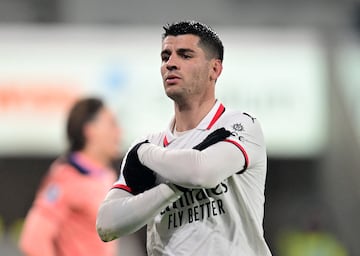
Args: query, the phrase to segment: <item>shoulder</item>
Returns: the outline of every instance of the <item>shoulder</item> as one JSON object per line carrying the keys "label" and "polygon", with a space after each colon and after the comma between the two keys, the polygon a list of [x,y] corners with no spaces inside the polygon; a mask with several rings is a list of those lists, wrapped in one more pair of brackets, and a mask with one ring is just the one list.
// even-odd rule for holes
{"label": "shoulder", "polygon": [[133,143],[131,144],[130,148],[131,148],[137,144],[146,140],[153,144],[160,145],[162,144],[165,134],[165,132],[163,131],[159,132],[150,133],[144,136],[141,136],[135,139]]}
{"label": "shoulder", "polygon": [[234,130],[241,130],[245,128],[246,127],[250,129],[261,129],[261,126],[258,118],[253,113],[249,112],[230,109],[227,109],[224,113],[221,119],[221,124],[227,127],[227,128],[231,128]]}
{"label": "shoulder", "polygon": [[52,180],[62,180],[62,181],[66,180],[66,177],[71,176],[75,174],[74,169],[66,160],[65,158],[61,157],[57,159],[56,159],[50,166],[48,174],[48,178]]}
{"label": "shoulder", "polygon": [[54,161],[50,167],[49,174],[49,176],[53,179],[64,182],[70,181],[74,179],[82,177],[83,175],[79,170],[72,165],[66,157],[61,157]]}
{"label": "shoulder", "polygon": [[232,118],[243,118],[250,119],[248,120],[254,122],[257,118],[255,114],[251,112],[247,111],[238,110],[229,108],[226,108],[225,113],[224,111],[223,117],[231,119]]}
{"label": "shoulder", "polygon": [[58,204],[63,204],[64,200],[67,196],[67,193],[69,186],[74,183],[70,181],[74,180],[71,178],[74,174],[73,168],[61,159],[57,159],[52,163],[41,184],[37,193],[36,200],[36,205],[40,205],[43,207],[56,207],[60,205]]}
{"label": "shoulder", "polygon": [[223,127],[232,133],[232,138],[237,138],[241,141],[251,141],[262,146],[265,142],[265,140],[262,128],[258,119],[255,115],[249,112],[234,110],[229,110],[227,109],[219,121],[218,128]]}
{"label": "shoulder", "polygon": [[69,192],[72,191],[82,183],[82,179],[83,175],[64,159],[60,158],[52,163],[40,189],[41,194],[53,191],[61,191],[62,194],[65,195]]}

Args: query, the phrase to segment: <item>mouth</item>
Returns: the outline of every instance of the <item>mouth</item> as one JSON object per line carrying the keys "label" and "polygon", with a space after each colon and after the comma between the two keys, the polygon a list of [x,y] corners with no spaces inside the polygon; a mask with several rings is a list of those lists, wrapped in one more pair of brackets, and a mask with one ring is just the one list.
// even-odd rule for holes
{"label": "mouth", "polygon": [[168,84],[174,84],[178,82],[178,80],[182,79],[178,76],[176,75],[169,75],[165,77],[165,82]]}

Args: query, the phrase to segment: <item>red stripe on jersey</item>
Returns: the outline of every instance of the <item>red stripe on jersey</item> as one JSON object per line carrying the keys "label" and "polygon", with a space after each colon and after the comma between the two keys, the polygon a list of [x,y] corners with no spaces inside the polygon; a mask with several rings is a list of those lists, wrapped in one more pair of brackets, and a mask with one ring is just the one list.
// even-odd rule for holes
{"label": "red stripe on jersey", "polygon": [[130,187],[127,186],[122,184],[117,184],[113,186],[112,189],[115,188],[124,190],[130,193],[132,192]]}
{"label": "red stripe on jersey", "polygon": [[169,143],[166,136],[164,136],[163,145],[165,147],[166,147],[170,144]]}
{"label": "red stripe on jersey", "polygon": [[221,103],[216,113],[206,129],[208,130],[211,129],[211,128],[224,112],[225,110],[225,108]]}
{"label": "red stripe on jersey", "polygon": [[245,149],[237,142],[232,140],[226,139],[223,141],[229,142],[233,144],[239,148],[242,152],[244,156],[245,160],[245,164],[243,170],[239,171],[238,174],[240,174],[244,172],[247,168],[249,165],[249,158],[247,153]]}

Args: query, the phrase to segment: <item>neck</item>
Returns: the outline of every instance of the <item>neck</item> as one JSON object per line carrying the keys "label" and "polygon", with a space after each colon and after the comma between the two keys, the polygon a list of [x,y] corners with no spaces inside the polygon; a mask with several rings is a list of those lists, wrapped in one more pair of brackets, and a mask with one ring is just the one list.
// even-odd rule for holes
{"label": "neck", "polygon": [[179,104],[175,102],[175,125],[178,132],[186,131],[192,129],[194,129],[209,112],[216,102],[216,98],[212,98],[204,101],[190,101],[185,104]]}

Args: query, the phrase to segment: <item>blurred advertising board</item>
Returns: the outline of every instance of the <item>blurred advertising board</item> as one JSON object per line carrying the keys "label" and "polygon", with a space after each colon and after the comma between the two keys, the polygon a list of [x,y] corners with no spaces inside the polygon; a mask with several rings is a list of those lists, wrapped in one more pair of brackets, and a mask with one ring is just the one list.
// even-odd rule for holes
{"label": "blurred advertising board", "polygon": [[[66,148],[64,128],[67,111],[76,98],[90,95],[101,96],[116,112],[124,132],[124,140],[121,146],[125,149],[134,139],[147,133],[164,129],[172,118],[173,104],[163,93],[160,71],[161,27],[64,27],[54,26],[32,27],[10,26],[12,27],[0,27],[0,115],[0,155],[52,155],[60,153]],[[239,109],[251,113],[257,117],[262,124],[267,143],[269,155],[285,157],[291,156],[308,157],[321,153],[325,143],[327,134],[326,123],[327,119],[326,106],[327,97],[326,84],[326,72],[321,41],[312,31],[300,30],[270,30],[226,28],[216,28],[225,45],[224,70],[217,83],[217,95],[226,107]]]}

